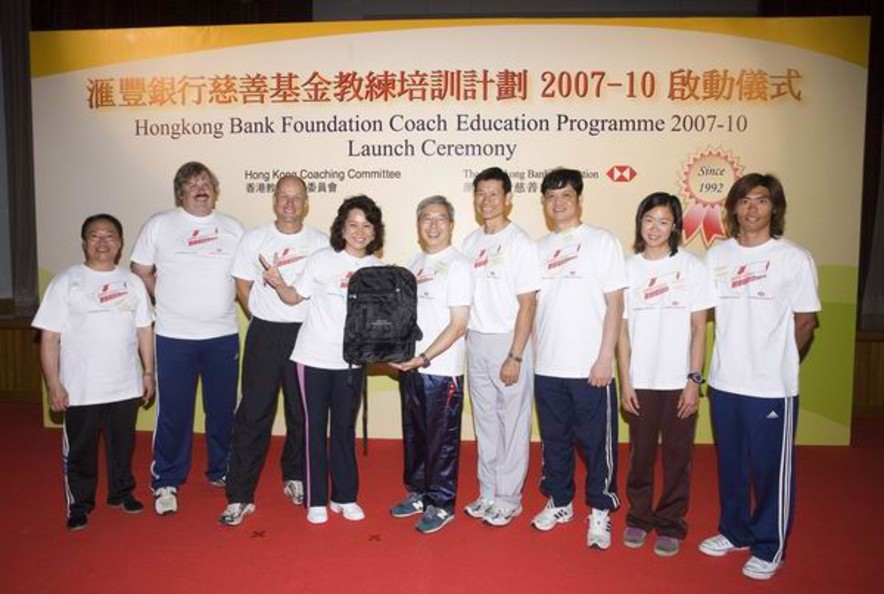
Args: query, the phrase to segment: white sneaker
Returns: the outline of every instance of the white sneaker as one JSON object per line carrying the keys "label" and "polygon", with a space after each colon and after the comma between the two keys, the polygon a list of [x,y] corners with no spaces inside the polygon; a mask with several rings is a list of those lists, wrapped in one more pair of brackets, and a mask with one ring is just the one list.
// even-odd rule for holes
{"label": "white sneaker", "polygon": [[611,524],[608,510],[599,510],[593,508],[589,518],[589,525],[587,537],[587,543],[590,548],[597,548],[603,550],[610,548],[611,544]]}
{"label": "white sneaker", "polygon": [[748,547],[738,547],[734,545],[724,536],[719,533],[702,541],[699,546],[699,550],[703,553],[710,556],[717,557],[724,556],[732,552],[746,550]]}
{"label": "white sneaker", "polygon": [[218,520],[220,524],[230,526],[236,526],[242,523],[245,517],[255,511],[255,505],[251,503],[242,503],[236,502],[228,505]]}
{"label": "white sneaker", "polygon": [[780,562],[772,562],[766,561],[754,556],[752,556],[743,567],[742,572],[747,577],[758,580],[767,580],[773,577],[776,573],[780,565]]}
{"label": "white sneaker", "polygon": [[177,512],[177,488],[170,486],[157,488],[154,493],[155,499],[155,510],[157,514],[161,516],[171,514]]}
{"label": "white sneaker", "polygon": [[506,526],[516,517],[521,514],[522,510],[521,505],[518,505],[514,508],[506,508],[497,506],[493,506],[486,514],[484,518],[484,523],[492,526],[499,527]]}
{"label": "white sneaker", "polygon": [[365,518],[364,510],[356,503],[338,503],[331,500],[330,505],[331,511],[335,513],[341,513],[345,519],[352,521],[359,521]]}
{"label": "white sneaker", "polygon": [[302,505],[304,502],[304,486],[302,481],[296,480],[288,480],[284,482],[284,487],[283,491],[284,495],[290,499],[294,505]]}
{"label": "white sneaker", "polygon": [[328,514],[326,506],[312,506],[308,508],[307,521],[313,524],[322,524],[328,522]]}
{"label": "white sneaker", "polygon": [[543,510],[534,517],[531,524],[537,529],[543,531],[548,531],[554,528],[558,524],[570,522],[573,518],[573,505],[569,502],[566,506],[556,507],[552,498],[549,498],[547,503]]}
{"label": "white sneaker", "polygon": [[480,497],[475,500],[464,508],[465,512],[470,516],[477,519],[484,519],[491,510],[494,504],[493,500]]}

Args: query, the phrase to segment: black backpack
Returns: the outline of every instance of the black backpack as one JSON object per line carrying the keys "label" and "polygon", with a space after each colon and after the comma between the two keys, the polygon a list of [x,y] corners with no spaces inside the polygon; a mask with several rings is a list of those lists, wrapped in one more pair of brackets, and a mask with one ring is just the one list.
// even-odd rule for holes
{"label": "black backpack", "polygon": [[344,334],[343,359],[352,365],[362,365],[366,363],[406,361],[414,357],[416,341],[422,339],[422,333],[417,324],[417,292],[415,276],[406,268],[398,266],[378,266],[359,269],[350,277],[348,285],[347,312]]}

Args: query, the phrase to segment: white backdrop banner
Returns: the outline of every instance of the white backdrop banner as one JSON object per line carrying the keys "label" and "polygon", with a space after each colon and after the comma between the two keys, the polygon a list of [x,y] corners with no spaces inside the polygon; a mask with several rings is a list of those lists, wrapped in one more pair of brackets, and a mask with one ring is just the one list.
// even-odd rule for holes
{"label": "white backdrop banner", "polygon": [[[381,204],[388,230],[384,261],[404,265],[417,248],[414,206],[432,193],[447,195],[457,208],[456,244],[476,225],[471,205],[471,179],[481,169],[496,164],[509,172],[515,184],[512,218],[537,238],[548,232],[538,199],[543,173],[556,166],[578,168],[585,176],[584,219],[616,232],[628,252],[634,233],[634,208],[652,191],[674,192],[684,200],[686,249],[699,253],[724,235],[720,208],[734,178],[748,171],[775,172],[783,181],[789,202],[786,235],[812,251],[819,265],[824,307],[816,340],[802,371],[800,442],[848,443],[849,437],[869,21],[865,17],[822,19],[532,20],[344,23],[32,33],[33,99],[39,258],[43,281],[80,258],[79,225],[87,215],[107,211],[122,219],[129,247],[149,214],[173,206],[172,177],[183,161],[204,161],[221,179],[220,209],[252,227],[271,219],[270,196],[276,179],[291,172],[305,179],[310,193],[309,224],[327,229],[342,198],[367,193]],[[380,437],[400,436],[398,398],[394,381],[382,376],[371,379],[371,434]],[[142,413],[141,428],[152,427],[153,410]],[[708,420],[703,419],[699,439],[709,440]]]}

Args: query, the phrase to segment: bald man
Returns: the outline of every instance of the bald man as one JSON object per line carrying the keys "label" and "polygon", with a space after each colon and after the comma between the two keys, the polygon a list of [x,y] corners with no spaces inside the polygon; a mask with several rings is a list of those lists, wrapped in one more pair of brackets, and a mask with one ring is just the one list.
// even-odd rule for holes
{"label": "bald man", "polygon": [[261,280],[266,265],[276,265],[288,284],[300,275],[310,254],[329,245],[329,236],[303,224],[309,202],[305,183],[297,176],[285,176],[278,181],[273,196],[274,222],[263,225],[245,234],[237,250],[232,270],[239,302],[250,318],[243,357],[242,376],[242,398],[236,412],[226,490],[228,505],[219,520],[222,525],[235,526],[255,510],[254,493],[268,450],[280,386],[282,388],[287,434],[281,462],[284,494],[296,505],[302,504],[304,495],[304,420],[294,365],[290,357],[309,304],[307,300],[294,306],[283,303],[275,290]]}

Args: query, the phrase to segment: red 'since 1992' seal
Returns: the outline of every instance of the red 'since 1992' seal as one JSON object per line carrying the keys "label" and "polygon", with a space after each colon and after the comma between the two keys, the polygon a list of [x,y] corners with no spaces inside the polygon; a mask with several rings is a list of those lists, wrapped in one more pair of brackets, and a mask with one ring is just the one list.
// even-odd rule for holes
{"label": "red 'since 1992' seal", "polygon": [[683,217],[683,230],[685,243],[690,242],[698,234],[707,248],[715,239],[726,238],[722,217],[722,213],[727,193],[734,182],[742,175],[743,166],[739,163],[739,159],[730,152],[720,148],[704,150],[691,157],[684,167],[680,176],[682,194],[686,201]]}

